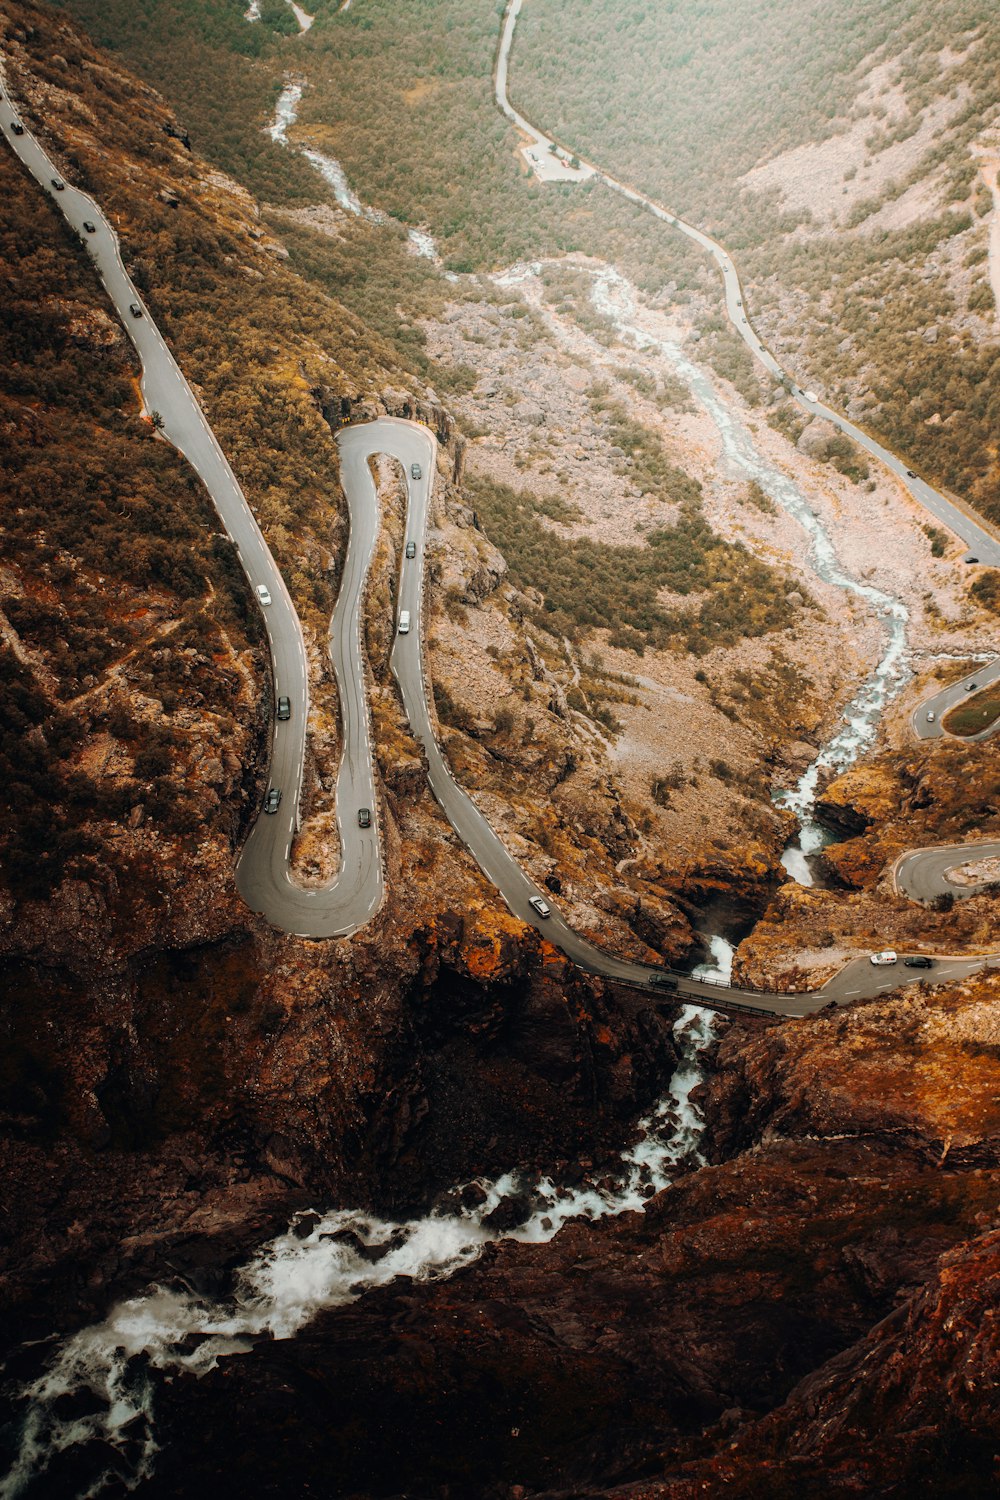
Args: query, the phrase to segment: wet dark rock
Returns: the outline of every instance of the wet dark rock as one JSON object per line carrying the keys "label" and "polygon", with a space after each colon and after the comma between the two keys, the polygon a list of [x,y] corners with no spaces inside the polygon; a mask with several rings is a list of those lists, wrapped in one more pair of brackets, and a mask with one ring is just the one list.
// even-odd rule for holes
{"label": "wet dark rock", "polygon": [[522,1189],[503,1199],[482,1221],[484,1226],[497,1233],[508,1232],[519,1227],[528,1221],[539,1205],[537,1194],[527,1189]]}
{"label": "wet dark rock", "polygon": [[61,1420],[68,1422],[107,1410],[106,1400],[86,1386],[81,1386],[70,1392],[63,1393],[52,1402],[52,1413]]}
{"label": "wet dark rock", "polygon": [[302,1240],[306,1240],[321,1221],[321,1216],[312,1210],[297,1216],[291,1227],[291,1231],[295,1238]]}

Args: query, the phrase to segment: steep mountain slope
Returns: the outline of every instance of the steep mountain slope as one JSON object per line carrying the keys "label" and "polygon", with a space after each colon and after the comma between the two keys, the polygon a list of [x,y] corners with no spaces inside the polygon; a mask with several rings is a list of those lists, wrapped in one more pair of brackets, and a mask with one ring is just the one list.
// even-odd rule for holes
{"label": "steep mountain slope", "polygon": [[789,9],[749,0],[736,4],[658,7],[544,0],[526,9],[513,60],[514,90],[526,111],[565,141],[720,236],[740,261],[755,321],[783,365],[901,450],[929,477],[956,490],[994,520],[1000,518],[1000,478],[993,435],[1000,377],[1000,331],[986,257],[994,203],[989,183],[1000,35],[995,18],[959,0],[928,7],[910,0],[832,7],[810,3]]}
{"label": "steep mountain slope", "polygon": [[[258,798],[272,692],[246,587],[204,495],[140,410],[134,360],[80,247],[4,151],[3,464],[3,753],[13,801],[3,825],[2,1154],[5,1182],[20,1211],[4,1222],[5,1308],[10,1335],[87,1317],[113,1286],[131,1285],[218,1236],[255,1238],[277,1205],[340,1193],[413,1203],[452,1178],[524,1155],[570,1155],[579,1140],[617,1135],[654,1090],[671,1045],[667,1021],[605,997],[505,913],[437,812],[386,672],[399,498],[386,474],[387,528],[371,590],[370,641],[392,894],[381,918],[351,944],[313,946],[270,931],[237,901],[232,878],[235,849]],[[195,384],[289,580],[310,641],[314,721],[310,798],[319,817],[329,804],[337,746],[336,705],[322,649],[344,531],[331,424],[390,406],[436,423],[449,460],[449,420],[391,347],[321,288],[292,274],[248,194],[196,156],[162,100],[44,7],[8,5],[1,32],[10,89],[66,175],[91,189],[120,228],[128,264]],[[476,529],[452,519],[447,472],[441,473],[443,558],[478,557]]]}

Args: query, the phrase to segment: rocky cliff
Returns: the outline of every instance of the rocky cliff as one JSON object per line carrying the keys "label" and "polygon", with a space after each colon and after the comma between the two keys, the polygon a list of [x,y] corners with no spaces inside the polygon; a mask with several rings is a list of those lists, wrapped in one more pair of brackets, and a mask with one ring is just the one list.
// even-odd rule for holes
{"label": "rocky cliff", "polygon": [[[687,1173],[638,1215],[567,1227],[547,1246],[500,1243],[464,1274],[439,1284],[398,1283],[318,1320],[295,1340],[229,1359],[199,1385],[181,1382],[162,1394],[167,1443],[160,1473],[146,1493],[167,1495],[179,1483],[208,1488],[230,1469],[265,1496],[307,1491],[321,1480],[337,1493],[603,1494],[664,1496],[828,1494],[832,1482],[847,1493],[979,1496],[989,1492],[995,1465],[997,1347],[989,1310],[996,1289],[998,1244],[997,979],[860,1007],[846,1014],[754,1030],[735,1023],[723,1035],[703,1101],[709,1166]],[[256,1437],[279,1426],[286,1437],[279,1451]]]}

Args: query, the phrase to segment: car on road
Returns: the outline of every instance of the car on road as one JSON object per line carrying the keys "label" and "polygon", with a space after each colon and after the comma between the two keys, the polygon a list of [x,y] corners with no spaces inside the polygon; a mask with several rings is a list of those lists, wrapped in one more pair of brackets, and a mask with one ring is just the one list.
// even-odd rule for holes
{"label": "car on road", "polygon": [[974,691],[977,687],[977,682],[971,682],[965,685],[965,691],[969,692]]}
{"label": "car on road", "polygon": [[912,955],[904,959],[904,966],[922,969],[931,969],[934,965],[934,961],[931,957],[924,955]]}
{"label": "car on road", "polygon": [[262,606],[270,606],[272,603],[272,597],[269,590],[265,584],[258,584],[256,587],[257,598]]}
{"label": "car on road", "polygon": [[806,390],[802,393],[805,400],[812,402],[816,402],[818,398],[816,393],[811,390]]}
{"label": "car on road", "polygon": [[411,466],[411,478],[414,480],[419,480],[422,476],[422,469],[420,463],[413,463]]}
{"label": "car on road", "polygon": [[928,710],[926,716],[927,722],[931,723],[935,722],[936,716],[934,710]]}
{"label": "car on road", "polygon": [[363,807],[358,810],[358,823],[360,828],[369,828],[371,825],[371,811],[368,807]]}
{"label": "car on road", "polygon": [[545,918],[549,917],[551,909],[544,899],[537,895],[529,898],[529,904],[540,917]]}
{"label": "car on road", "polygon": [[884,950],[870,955],[870,963],[875,966],[888,966],[895,965],[898,960],[898,954],[893,950]]}
{"label": "car on road", "polygon": [[89,220],[85,220],[83,223],[83,228],[88,234],[92,234],[96,233],[96,227],[95,223]]}
{"label": "car on road", "polygon": [[12,120],[10,127],[13,134],[17,136],[22,136],[24,133],[24,125],[18,120]]}
{"label": "car on road", "polygon": [[279,696],[277,700],[277,707],[276,716],[279,721],[286,721],[290,719],[291,715],[291,702],[289,697],[285,696]]}
{"label": "car on road", "polygon": [[402,635],[410,633],[410,611],[403,610],[400,614],[398,625],[398,633]]}
{"label": "car on road", "polygon": [[62,179],[55,177],[51,179],[51,184],[54,190],[61,192],[65,190],[65,184]]}
{"label": "car on road", "polygon": [[906,472],[907,477],[913,478],[917,477],[914,471],[908,468],[907,467]]}
{"label": "car on road", "polygon": [[134,302],[129,304],[129,310],[134,318],[141,318],[143,315],[143,311],[140,305]]}
{"label": "car on road", "polygon": [[977,564],[979,560],[978,556],[969,553],[963,560],[967,564]]}
{"label": "car on road", "polygon": [[278,810],[281,800],[282,793],[280,789],[276,788],[270,788],[267,794],[264,804],[264,812],[267,814],[275,814]]}
{"label": "car on road", "polygon": [[416,544],[413,540],[407,543],[405,551],[405,555],[407,559],[413,559],[416,555]]}
{"label": "car on road", "polygon": [[676,978],[667,974],[657,973],[652,973],[649,978],[649,984],[661,989],[672,992],[676,992],[678,986]]}

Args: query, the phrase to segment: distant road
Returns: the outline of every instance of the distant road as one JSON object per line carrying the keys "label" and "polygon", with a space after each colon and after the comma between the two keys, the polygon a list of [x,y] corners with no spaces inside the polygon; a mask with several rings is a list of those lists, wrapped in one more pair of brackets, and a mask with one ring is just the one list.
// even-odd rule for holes
{"label": "distant road", "polygon": [[[926,740],[950,737],[942,726],[942,720],[950,709],[972,697],[976,690],[990,686],[1000,680],[1000,657],[973,670],[963,678],[923,700],[911,714],[911,725],[918,738]],[[991,737],[1000,727],[999,721],[977,734],[970,736],[953,736],[958,743],[974,743]],[[929,719],[928,714],[933,714],[933,719]]]}
{"label": "distant road", "polygon": [[[339,435],[343,484],[350,508],[351,534],[337,606],[331,621],[330,648],[341,694],[344,750],[337,786],[342,868],[335,881],[323,889],[301,889],[292,881],[288,863],[301,789],[308,702],[306,660],[300,624],[288,592],[238,484],[192,392],[123,268],[117,238],[92,199],[75,188],[53,189],[56,169],[29,132],[14,135],[10,124],[17,116],[0,82],[0,132],[61,209],[89,249],[105,287],[143,362],[142,388],[147,410],[160,412],[164,431],[204,481],[251,584],[270,591],[263,612],[273,663],[276,695],[290,698],[290,719],[274,723],[270,783],[283,794],[277,813],[259,817],[237,865],[237,882],[245,900],[275,925],[304,936],[322,938],[347,934],[370,920],[384,893],[361,635],[364,586],[379,524],[377,498],[367,459],[383,452],[403,463],[409,497],[406,537],[416,555],[401,565],[398,610],[411,612],[411,631],[396,636],[391,662],[411,727],[426,753],[432,789],[457,833],[513,911],[587,971],[667,997],[784,1016],[800,1016],[896,988],[903,974],[874,969],[865,959],[850,964],[819,992],[792,995],[721,986],[684,974],[616,958],[576,934],[544,892],[527,877],[472,800],[455,782],[433,733],[423,669],[422,591],[424,534],[436,459],[434,436],[419,424],[387,419],[347,429]],[[983,959],[941,961],[933,973],[941,979],[963,976],[982,966]],[[362,806],[372,810],[371,828],[359,828],[357,813]],[[551,913],[545,918],[529,905],[532,897],[546,901]],[[653,977],[666,981],[670,988],[652,989]],[[83,228],[85,219],[96,225],[92,235]]]}
{"label": "distant road", "polygon": [[978,894],[990,886],[991,882],[982,882],[974,886],[956,885],[946,879],[947,872],[967,864],[989,858],[1000,858],[1000,840],[988,840],[917,851],[904,856],[897,864],[894,874],[895,883],[899,892],[915,901],[928,902],[941,895],[949,894],[958,899]]}
{"label": "distant road", "polygon": [[1000,537],[956,500],[946,497],[911,470],[906,463],[865,431],[801,387],[786,373],[751,325],[735,263],[720,242],[663,207],[647,195],[613,177],[570,147],[545,133],[513,107],[508,96],[509,56],[523,0],[509,0],[501,37],[494,80],[496,104],[512,124],[546,149],[551,145],[576,158],[610,188],[652,212],[658,219],[682,233],[711,255],[722,273],[727,312],[731,323],[753,356],[777,379],[785,382],[789,391],[807,412],[828,421],[891,470],[925,509],[949,527],[968,547],[970,557],[985,565],[1000,566]]}

